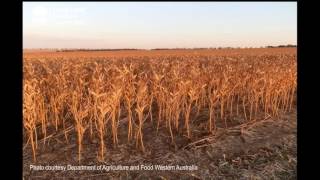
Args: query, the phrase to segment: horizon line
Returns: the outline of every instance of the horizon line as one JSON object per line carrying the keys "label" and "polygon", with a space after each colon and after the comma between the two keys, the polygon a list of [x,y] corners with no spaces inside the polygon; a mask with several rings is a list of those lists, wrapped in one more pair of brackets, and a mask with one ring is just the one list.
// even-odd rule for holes
{"label": "horizon line", "polygon": [[278,47],[297,47],[297,44],[281,44],[277,45],[273,45],[255,46],[227,46],[209,47],[182,47],[168,48],[164,47],[152,48],[60,48],[56,47],[52,48],[23,48],[23,50],[26,49],[49,49],[68,50],[156,50],[165,49],[163,50],[186,49],[208,49],[227,48],[235,48],[239,49],[246,48],[259,48]]}

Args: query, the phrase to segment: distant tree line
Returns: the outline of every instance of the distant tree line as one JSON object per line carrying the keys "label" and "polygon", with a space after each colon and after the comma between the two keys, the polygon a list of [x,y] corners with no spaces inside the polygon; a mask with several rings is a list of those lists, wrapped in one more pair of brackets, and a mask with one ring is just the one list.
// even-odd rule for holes
{"label": "distant tree line", "polygon": [[[129,48],[111,49],[94,49],[80,48],[78,49],[58,49],[55,51],[60,52],[67,52],[84,51],[119,51],[136,50],[146,50],[144,49]],[[206,50],[223,49],[237,49],[250,48],[254,48],[252,47],[215,47],[211,47],[207,48],[155,48],[150,50],[203,50],[208,49]],[[278,48],[293,47],[297,47],[297,45],[288,44],[288,45],[269,46],[259,47],[262,48]],[[47,48],[47,50],[53,50],[55,49],[51,49]],[[40,49],[41,51],[41,48]]]}
{"label": "distant tree line", "polygon": [[[207,49],[208,50],[213,49],[211,50],[216,49],[241,49],[252,48],[256,48],[254,47],[211,47],[207,48],[160,48],[150,49],[153,50],[203,50]],[[289,45],[285,45],[271,46],[258,47],[261,48],[276,48],[293,47],[298,47],[295,45],[287,44]]]}
{"label": "distant tree line", "polygon": [[288,45],[284,45],[274,46],[267,46],[267,48],[277,48],[290,47],[297,47],[297,45],[293,45],[289,44]]}

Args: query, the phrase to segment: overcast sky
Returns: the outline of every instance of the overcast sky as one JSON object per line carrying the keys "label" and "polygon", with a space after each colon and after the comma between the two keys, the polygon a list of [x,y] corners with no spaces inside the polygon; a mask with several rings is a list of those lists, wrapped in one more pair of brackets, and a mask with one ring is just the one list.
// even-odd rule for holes
{"label": "overcast sky", "polygon": [[297,2],[196,2],[92,2],[23,2],[23,48],[143,48],[147,49],[154,48],[183,48],[206,47],[221,47],[225,46],[238,47],[257,47],[269,45],[292,44],[297,44]]}

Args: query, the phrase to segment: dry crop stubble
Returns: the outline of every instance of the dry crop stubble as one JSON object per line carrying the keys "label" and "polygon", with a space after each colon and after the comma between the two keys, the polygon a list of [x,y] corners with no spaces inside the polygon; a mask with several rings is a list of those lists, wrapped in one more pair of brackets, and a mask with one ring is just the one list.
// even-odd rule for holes
{"label": "dry crop stubble", "polygon": [[[197,117],[202,110],[207,110],[206,128],[209,133],[213,133],[217,127],[226,128],[232,124],[230,120],[236,117],[245,120],[238,123],[253,121],[262,116],[278,116],[285,112],[292,110],[292,106],[295,102],[296,84],[296,54],[257,54],[252,53],[226,56],[218,55],[174,55],[162,56],[96,57],[76,56],[37,58],[25,58],[23,70],[23,119],[24,127],[32,149],[34,161],[36,159],[37,143],[39,138],[45,139],[51,129],[64,132],[68,144],[67,123],[76,129],[77,134],[78,154],[78,160],[81,161],[82,143],[84,138],[99,137],[98,159],[105,160],[107,134],[113,138],[110,143],[116,146],[120,143],[134,142],[137,148],[145,153],[146,149],[144,142],[144,124],[149,122],[155,126],[156,132],[165,127],[173,143],[176,136],[184,135],[189,138],[193,138],[193,128],[198,121]],[[123,117],[127,118],[127,142],[119,142],[118,131]]]}

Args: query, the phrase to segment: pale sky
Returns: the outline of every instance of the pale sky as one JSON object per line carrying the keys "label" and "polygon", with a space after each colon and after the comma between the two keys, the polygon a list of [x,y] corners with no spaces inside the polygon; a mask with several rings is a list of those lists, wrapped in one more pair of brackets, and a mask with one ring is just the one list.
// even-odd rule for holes
{"label": "pale sky", "polygon": [[297,44],[297,2],[291,2],[23,2],[23,48],[140,48],[144,49],[159,48],[186,48],[209,47],[257,47],[271,45]]}

